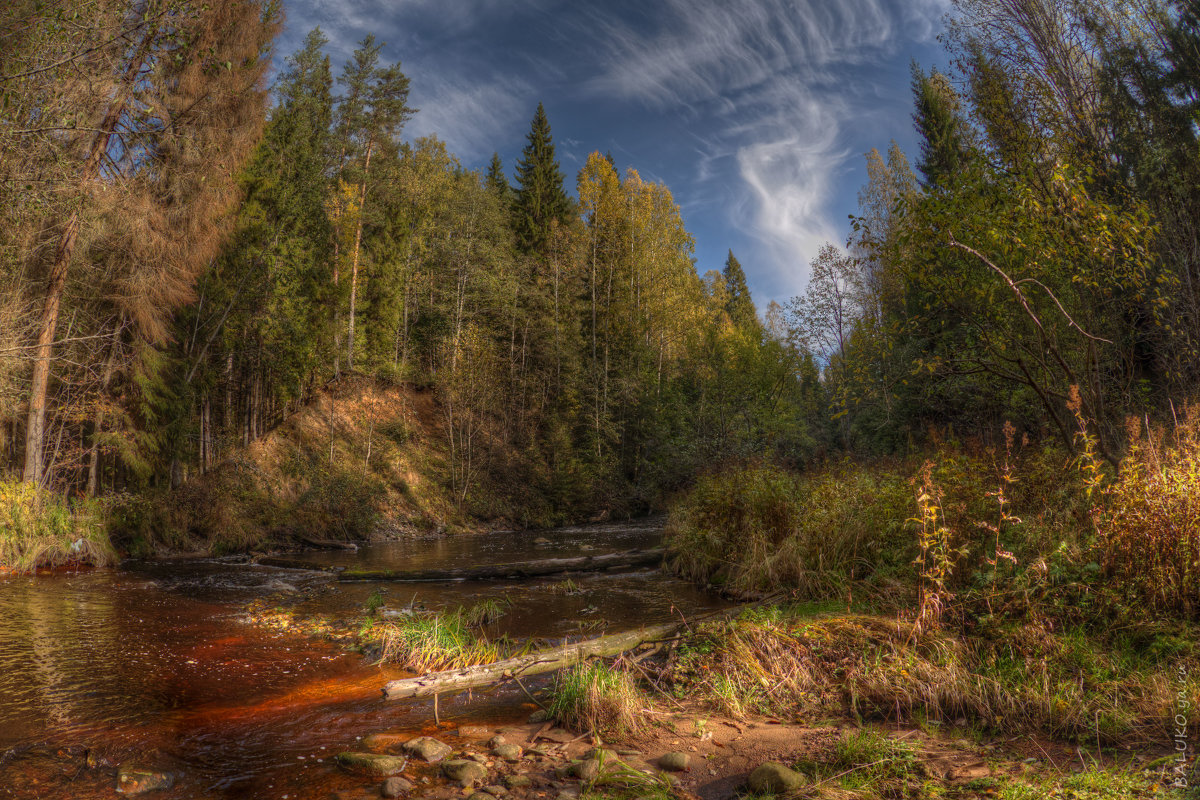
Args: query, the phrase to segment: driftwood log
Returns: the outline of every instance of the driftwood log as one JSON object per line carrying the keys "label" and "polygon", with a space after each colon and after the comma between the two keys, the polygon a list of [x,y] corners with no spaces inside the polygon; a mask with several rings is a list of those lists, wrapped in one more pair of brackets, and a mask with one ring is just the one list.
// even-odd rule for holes
{"label": "driftwood log", "polygon": [[671,622],[567,644],[488,664],[432,673],[407,679],[391,681],[382,688],[385,699],[404,699],[460,691],[496,683],[506,679],[535,675],[560,669],[592,657],[614,656],[632,649],[645,642],[661,640],[673,636],[685,625],[681,622]]}
{"label": "driftwood log", "polygon": [[[338,573],[338,581],[396,581],[409,582],[518,579],[540,577],[575,572],[594,572],[660,565],[664,553],[662,549],[632,550],[617,553],[460,568],[419,570],[376,570],[349,568]],[[268,563],[265,558],[259,563]]]}

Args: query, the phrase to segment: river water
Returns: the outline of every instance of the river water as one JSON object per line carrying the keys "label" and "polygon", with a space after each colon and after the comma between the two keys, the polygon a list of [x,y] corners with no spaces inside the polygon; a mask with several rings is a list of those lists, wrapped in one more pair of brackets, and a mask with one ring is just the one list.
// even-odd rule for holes
{"label": "river water", "polygon": [[[488,629],[489,635],[556,640],[691,616],[722,607],[723,602],[655,570],[572,576],[572,592],[563,592],[562,577],[520,582],[340,583],[328,572],[274,568],[218,558],[125,563],[120,569],[0,579],[0,798],[113,798],[115,765],[130,760],[179,775],[175,788],[153,795],[162,798],[327,798],[335,791],[363,786],[362,779],[343,775],[332,765],[332,754],[354,748],[357,738],[382,731],[437,733],[431,701],[383,701],[382,684],[409,673],[372,662],[333,643],[253,625],[245,612],[249,602],[265,600],[307,613],[354,617],[377,590],[390,608],[445,609],[491,599],[502,600],[508,612]],[[302,556],[315,564],[401,569],[458,567],[607,552],[657,545],[661,539],[661,524],[645,523],[400,541],[366,547],[357,552],[313,553]],[[440,736],[460,725],[521,720],[533,707],[519,688],[505,688],[440,700]]]}

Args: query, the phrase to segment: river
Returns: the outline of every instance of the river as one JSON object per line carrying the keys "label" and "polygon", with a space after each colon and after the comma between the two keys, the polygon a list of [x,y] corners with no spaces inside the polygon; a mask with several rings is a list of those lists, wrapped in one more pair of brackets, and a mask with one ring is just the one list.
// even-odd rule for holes
{"label": "river", "polygon": [[[562,592],[562,577],[537,580],[408,584],[340,583],[329,572],[274,568],[232,559],[175,559],[126,563],[117,569],[0,579],[0,798],[114,798],[115,765],[131,760],[174,772],[179,778],[173,789],[152,796],[172,800],[208,798],[328,798],[333,792],[362,786],[362,780],[339,773],[331,755],[354,747],[359,737],[383,731],[450,734],[457,725],[519,721],[534,708],[518,688],[505,688],[440,700],[440,730],[434,723],[431,701],[384,701],[379,690],[385,682],[410,673],[377,664],[334,643],[252,624],[245,612],[250,602],[266,600],[305,613],[353,617],[378,590],[389,607],[452,608],[490,598],[503,600],[508,612],[489,628],[489,635],[555,640],[690,616],[722,607],[723,602],[655,570],[572,576],[574,591]],[[357,552],[305,553],[313,565],[405,569],[473,566],[655,546],[661,541],[661,522],[395,541],[367,546]]]}

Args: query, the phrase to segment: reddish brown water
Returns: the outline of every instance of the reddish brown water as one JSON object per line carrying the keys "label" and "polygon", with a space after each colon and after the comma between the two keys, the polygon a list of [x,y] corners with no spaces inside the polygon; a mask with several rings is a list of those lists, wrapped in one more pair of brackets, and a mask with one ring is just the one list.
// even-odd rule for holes
{"label": "reddish brown water", "polygon": [[[247,601],[276,597],[306,611],[353,613],[378,588],[391,606],[443,607],[469,604],[488,597],[507,599],[510,610],[494,631],[514,636],[556,638],[583,631],[625,627],[713,609],[721,603],[657,572],[573,577],[579,590],[568,595],[555,590],[556,581],[400,585],[339,584],[326,573],[276,569],[217,560],[128,564],[124,569],[42,577],[0,579],[0,798],[113,798],[115,765],[129,759],[177,773],[179,782],[161,798],[327,798],[333,791],[363,787],[363,780],[340,774],[330,756],[355,746],[357,738],[380,731],[434,730],[431,703],[384,702],[379,691],[384,682],[403,674],[326,643],[250,625],[243,614]],[[312,560],[405,568],[511,561],[580,552],[583,546],[599,552],[655,543],[656,528],[610,526],[552,532],[552,544],[534,544],[537,534],[504,534],[378,546],[357,554],[311,555]],[[468,723],[518,720],[532,708],[518,688],[440,700],[442,729]]]}

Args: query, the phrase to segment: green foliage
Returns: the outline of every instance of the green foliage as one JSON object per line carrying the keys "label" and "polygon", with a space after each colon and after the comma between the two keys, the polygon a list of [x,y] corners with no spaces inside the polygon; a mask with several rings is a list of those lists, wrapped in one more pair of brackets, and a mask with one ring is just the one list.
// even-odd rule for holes
{"label": "green foliage", "polygon": [[597,660],[575,666],[559,673],[553,688],[548,710],[555,719],[576,730],[593,731],[607,738],[634,736],[646,728],[646,720],[642,710],[648,701],[628,671],[612,668],[602,661]]}
{"label": "green foliage", "polygon": [[501,644],[488,641],[478,628],[486,619],[486,611],[460,608],[454,611],[431,614],[413,614],[398,621],[378,622],[371,626],[366,638],[378,644],[381,650],[381,661],[394,662],[418,674],[493,662],[505,656]]}
{"label": "green foliage", "polygon": [[0,482],[0,571],[29,572],[41,567],[55,567],[70,563],[103,566],[115,561],[116,555],[109,541],[104,522],[104,509],[98,501],[88,500],[69,503],[55,493],[21,482]]}
{"label": "green foliage", "polygon": [[702,477],[693,491],[673,507],[668,527],[668,545],[675,568],[687,578],[717,583],[730,591],[758,591],[787,587],[806,599],[845,595],[852,581],[867,582],[886,579],[911,560],[911,547],[905,532],[905,520],[912,516],[912,501],[907,479],[897,472],[860,470],[847,463],[800,476],[774,466],[751,464]]}
{"label": "green foliage", "polygon": [[517,165],[517,182],[513,212],[513,225],[519,245],[527,252],[543,253],[552,245],[554,220],[564,225],[572,212],[572,204],[564,189],[564,179],[557,161],[549,122],[543,105],[539,102],[527,138],[527,144]]}

